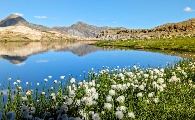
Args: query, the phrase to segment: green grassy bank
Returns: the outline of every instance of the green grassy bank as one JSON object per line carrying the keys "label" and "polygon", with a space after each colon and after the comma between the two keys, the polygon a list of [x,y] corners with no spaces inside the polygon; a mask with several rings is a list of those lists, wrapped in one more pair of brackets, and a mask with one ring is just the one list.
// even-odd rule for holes
{"label": "green grassy bank", "polygon": [[154,49],[163,50],[180,51],[191,52],[195,52],[195,37],[184,37],[186,38],[180,37],[174,37],[176,38],[168,39],[150,39],[136,40],[138,39],[132,40],[105,40],[99,41],[95,43],[94,44],[94,45],[102,47],[110,47],[119,48],[123,48],[140,49]]}

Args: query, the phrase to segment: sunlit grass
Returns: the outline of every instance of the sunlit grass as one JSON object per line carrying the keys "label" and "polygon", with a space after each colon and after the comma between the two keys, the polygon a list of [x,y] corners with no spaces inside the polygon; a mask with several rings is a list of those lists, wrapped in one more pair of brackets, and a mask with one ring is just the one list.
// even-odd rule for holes
{"label": "sunlit grass", "polygon": [[174,37],[176,38],[171,38],[162,39],[164,38],[156,39],[158,38],[152,39],[144,39],[140,40],[136,39],[128,40],[105,40],[99,41],[95,43],[94,44],[94,45],[103,47],[103,46],[119,48],[124,47],[136,49],[153,49],[164,50],[181,51],[191,52],[195,52],[195,37]]}
{"label": "sunlit grass", "polygon": [[[47,79],[42,80],[43,84],[38,83],[34,83],[37,87],[32,89],[27,81],[26,85],[30,87],[20,87],[20,80],[16,80],[8,79],[8,84],[7,94],[2,93],[0,98],[2,118],[12,120],[16,119],[19,120],[27,120],[42,119],[47,120],[52,119],[59,120],[74,119],[113,120],[121,119],[125,120],[134,119],[194,119],[195,113],[195,72],[195,60],[183,60],[174,65],[168,64],[166,68],[152,68],[142,69],[136,66],[121,68],[119,66],[113,69],[108,68],[101,70],[97,73],[93,70],[89,71],[86,79],[79,82],[73,78],[68,78],[68,83],[65,83],[65,76],[59,77],[59,80],[53,79],[51,75]],[[54,81],[53,85],[47,84],[47,81]],[[13,83],[15,87],[12,88]]]}

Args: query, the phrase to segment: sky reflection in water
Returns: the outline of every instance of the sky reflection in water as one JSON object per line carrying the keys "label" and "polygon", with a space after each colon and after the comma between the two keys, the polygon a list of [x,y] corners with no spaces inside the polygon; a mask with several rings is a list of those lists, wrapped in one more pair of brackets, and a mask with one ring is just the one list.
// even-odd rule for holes
{"label": "sky reflection in water", "polygon": [[[32,82],[34,85],[38,82],[44,82],[44,78],[47,78],[49,83],[52,83],[54,79],[60,80],[60,76],[64,75],[67,79],[69,74],[78,79],[83,79],[84,71],[89,72],[93,67],[97,71],[104,66],[109,66],[109,68],[114,68],[118,66],[121,68],[126,66],[126,67],[140,64],[139,65],[146,68],[150,65],[150,67],[159,67],[157,66],[163,67],[168,63],[173,63],[180,58],[176,56],[170,56],[158,53],[147,52],[143,51],[125,50],[114,50],[106,51],[100,48],[94,50],[88,48],[95,46],[79,46],[79,45],[75,47],[69,47],[65,49],[61,49],[56,51],[51,50],[37,54],[28,55],[30,56],[26,60],[18,64],[14,64],[9,61],[5,59],[0,59],[0,81],[1,85],[5,81],[10,77],[12,78],[12,82],[17,81],[18,77],[22,80],[21,85],[25,85],[26,82]],[[51,74],[52,78],[50,81],[48,78]],[[81,51],[80,47],[84,47]],[[86,53],[81,53],[83,50]]]}

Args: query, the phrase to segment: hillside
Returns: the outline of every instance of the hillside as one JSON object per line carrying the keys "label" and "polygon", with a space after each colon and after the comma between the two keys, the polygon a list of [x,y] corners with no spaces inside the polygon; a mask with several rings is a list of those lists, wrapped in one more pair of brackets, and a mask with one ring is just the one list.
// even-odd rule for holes
{"label": "hillside", "polygon": [[69,35],[76,36],[84,38],[93,38],[97,36],[100,32],[106,29],[105,27],[99,27],[91,25],[81,22],[77,22],[77,23],[72,25],[69,27],[54,27],[53,29],[57,31],[61,31],[59,32]]}
{"label": "hillside", "polygon": [[17,15],[11,14],[11,15],[4,19],[0,21],[0,40],[33,40],[60,39],[81,39],[85,40],[96,39],[107,39],[105,40],[112,39],[141,39],[148,38],[146,39],[155,38],[170,38],[174,36],[190,36],[195,35],[195,18],[190,19],[182,22],[176,23],[170,23],[158,26],[152,29],[129,29],[121,27],[116,28],[106,27],[99,27],[92,25],[87,24],[82,22],[78,22],[74,24],[69,27],[56,27],[50,28],[46,26],[34,24],[28,22],[23,18],[22,17]]}
{"label": "hillside", "polygon": [[10,26],[6,27],[0,27],[0,41],[14,41],[18,40],[22,41],[26,40],[24,41],[39,40],[51,40],[66,39],[70,39],[73,37],[56,32],[52,31],[48,31],[46,32],[33,29],[30,28],[25,26]]}
{"label": "hillside", "polygon": [[161,37],[165,38],[166,37],[170,38],[173,36],[191,36],[195,35],[195,18],[191,18],[193,19],[189,19],[189,20],[177,23],[170,23],[158,26],[152,29],[128,29],[124,28],[120,29],[108,29],[100,32],[100,33],[97,37],[97,38],[102,39],[131,39],[135,38],[139,39],[148,38],[148,39],[156,37],[159,38]]}
{"label": "hillside", "polygon": [[10,15],[6,18],[4,20],[0,21],[0,27],[15,26],[24,26],[34,29],[42,31],[52,31],[52,29],[48,27],[41,25],[33,24],[26,21],[23,17],[13,14]]}
{"label": "hillside", "polygon": [[23,17],[13,14],[12,14],[5,18],[4,20],[0,21],[0,27],[17,26],[22,26],[29,27],[29,28],[41,31],[53,31],[58,32],[62,34],[67,34],[65,35],[76,37],[76,39],[79,38],[95,38],[100,32],[101,31],[107,29],[103,27],[98,27],[81,22],[77,22],[77,23],[72,25],[69,27],[56,27],[50,28],[46,26],[34,24],[27,22]]}
{"label": "hillside", "polygon": [[50,28],[42,25],[33,24],[28,22],[23,18],[20,16],[13,14],[12,14],[6,18],[5,19],[0,21],[0,41],[7,41],[24,40],[49,40],[66,39],[70,39],[75,38],[68,35],[62,34],[56,31],[52,31],[54,30]]}

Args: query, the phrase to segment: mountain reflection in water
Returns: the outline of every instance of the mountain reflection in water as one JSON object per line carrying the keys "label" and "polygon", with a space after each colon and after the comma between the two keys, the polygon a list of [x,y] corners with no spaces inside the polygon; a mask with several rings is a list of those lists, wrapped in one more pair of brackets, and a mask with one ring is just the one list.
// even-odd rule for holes
{"label": "mountain reflection in water", "polygon": [[102,50],[102,48],[90,45],[87,44],[91,43],[95,41],[79,41],[77,42],[38,42],[0,42],[0,58],[7,60],[14,64],[19,64],[25,61],[30,56],[37,54],[43,53],[51,50],[56,51],[61,51],[68,52],[68,51],[73,53],[79,56],[83,56],[89,53],[94,52],[98,50]]}
{"label": "mountain reflection in water", "polygon": [[[91,41],[84,41],[70,42],[14,42],[0,43],[0,57],[3,59],[0,59],[0,84],[7,84],[7,80],[10,76],[13,82],[20,78],[21,82],[21,86],[28,86],[24,83],[32,83],[33,87],[36,87],[36,83],[43,83],[45,78],[49,79],[48,76],[52,76],[52,79],[48,80],[47,85],[48,84],[53,85],[53,80],[60,80],[60,76],[66,76],[67,81],[69,77],[73,77],[77,80],[82,80],[87,78],[88,72],[93,68],[96,73],[99,70],[108,68],[111,69],[116,68],[118,65],[121,68],[136,65],[146,68],[151,67],[163,67],[168,63],[166,62],[172,63],[176,60],[180,59],[180,57],[176,56],[165,55],[160,53],[132,50],[107,49],[94,46],[90,45]],[[2,89],[3,85],[1,85],[0,89]],[[6,89],[6,85],[4,86]]]}

